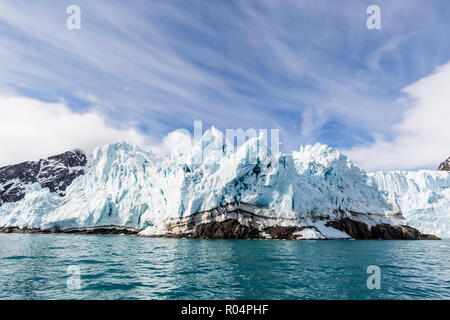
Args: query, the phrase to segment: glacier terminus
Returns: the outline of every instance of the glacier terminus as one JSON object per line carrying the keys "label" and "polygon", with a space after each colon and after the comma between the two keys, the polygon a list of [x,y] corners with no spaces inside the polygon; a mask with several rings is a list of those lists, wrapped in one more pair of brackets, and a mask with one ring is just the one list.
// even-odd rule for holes
{"label": "glacier terminus", "polygon": [[[98,147],[88,160],[80,151],[67,152],[64,157],[55,157],[37,162],[0,168],[0,227],[2,232],[26,232],[127,233],[141,236],[166,237],[255,239],[436,239],[440,237],[449,237],[450,211],[449,199],[450,173],[446,171],[390,172],[366,173],[352,163],[348,157],[327,146],[319,144],[306,146],[289,154],[273,153],[267,148],[260,148],[266,142],[260,137],[250,139],[234,151],[219,130],[212,128],[204,133],[201,145],[188,152],[169,155],[161,155],[145,151],[136,146],[123,142]],[[203,162],[199,165],[193,160],[202,152]],[[70,179],[61,179],[61,174],[70,175]]]}

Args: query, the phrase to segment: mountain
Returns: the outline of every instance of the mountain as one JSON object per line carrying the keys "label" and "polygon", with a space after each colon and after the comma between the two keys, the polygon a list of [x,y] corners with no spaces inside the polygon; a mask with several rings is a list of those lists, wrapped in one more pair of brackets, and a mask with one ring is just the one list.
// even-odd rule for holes
{"label": "mountain", "polygon": [[450,156],[448,159],[441,163],[438,169],[440,171],[450,171]]}
{"label": "mountain", "polygon": [[424,232],[431,232],[440,237],[450,238],[450,172],[443,171],[421,170],[419,171],[397,171],[377,172],[370,175],[371,179],[378,185],[380,189],[385,191],[392,200],[398,203],[402,213],[406,219],[409,225]]}
{"label": "mountain", "polygon": [[37,183],[43,188],[47,188],[52,192],[58,193],[61,197],[65,194],[65,190],[73,181],[77,177],[84,174],[87,163],[87,156],[81,151],[75,150],[36,161],[31,161],[0,168],[0,206],[5,203],[21,201],[25,195],[25,189],[33,183]]}
{"label": "mountain", "polygon": [[235,151],[218,130],[213,128],[205,133],[200,144],[194,147],[190,153],[170,156],[160,156],[126,143],[117,143],[96,148],[87,171],[66,185],[66,196],[60,196],[55,188],[49,188],[30,178],[20,185],[25,189],[25,196],[20,201],[5,203],[0,207],[0,228],[5,232],[137,233],[143,236],[154,236],[211,238],[331,239],[335,238],[376,239],[434,239],[407,225],[396,202],[378,189],[371,179],[344,155],[324,145],[307,146],[292,154],[270,153],[262,137],[250,139]]}

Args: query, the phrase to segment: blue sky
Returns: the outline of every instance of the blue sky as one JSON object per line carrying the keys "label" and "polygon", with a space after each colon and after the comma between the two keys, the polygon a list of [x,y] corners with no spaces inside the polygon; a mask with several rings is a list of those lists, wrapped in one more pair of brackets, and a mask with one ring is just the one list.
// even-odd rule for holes
{"label": "blue sky", "polygon": [[[296,149],[303,144],[319,142],[344,150],[368,147],[379,139],[389,143],[399,135],[396,125],[402,122],[408,109],[414,107],[403,89],[430,75],[450,60],[450,3],[446,0],[375,0],[255,1],[207,0],[101,1],[16,1],[0,1],[0,92],[38,99],[43,102],[62,102],[76,114],[94,110],[103,115],[108,125],[119,128],[137,128],[140,133],[153,139],[161,139],[169,132],[178,128],[193,130],[193,120],[202,120],[205,128],[213,125],[222,130],[229,128],[255,128],[280,129],[285,151]],[[66,9],[71,3],[81,7],[81,30],[66,29]],[[366,28],[367,7],[372,4],[380,5],[382,30],[370,30]],[[390,165],[394,168],[433,167],[437,157],[401,167],[400,159]],[[378,168],[372,162],[367,168]]]}

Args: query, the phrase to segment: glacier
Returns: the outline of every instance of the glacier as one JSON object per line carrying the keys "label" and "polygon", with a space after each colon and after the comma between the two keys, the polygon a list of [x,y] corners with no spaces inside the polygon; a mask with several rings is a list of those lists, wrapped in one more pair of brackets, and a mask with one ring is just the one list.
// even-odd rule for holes
{"label": "glacier", "polygon": [[379,188],[387,193],[390,198],[398,204],[404,217],[409,225],[426,233],[431,233],[442,238],[450,238],[450,172],[444,171],[421,170],[417,171],[386,171],[371,173],[369,175],[373,182],[377,184]]}
{"label": "glacier", "polygon": [[[397,227],[394,233],[413,232],[416,239],[421,235],[415,230],[408,229],[398,203],[393,197],[378,189],[377,183],[341,153],[327,146],[319,144],[302,147],[292,154],[272,153],[262,136],[250,139],[235,150],[219,130],[212,128],[202,136],[201,144],[193,147],[189,152],[161,156],[124,142],[102,146],[95,150],[83,176],[77,177],[65,191],[65,196],[61,196],[35,183],[28,185],[25,196],[21,201],[0,205],[0,228],[10,228],[67,231],[94,228],[117,228],[134,231],[140,235],[154,236],[163,235],[188,235],[197,232],[224,232],[217,229],[222,223],[231,219],[238,221],[238,225],[228,224],[235,232],[260,234],[262,238],[276,237],[277,233],[289,231],[289,239],[320,239],[349,238],[353,236],[350,231],[367,234],[376,229],[376,236],[391,237],[390,226]],[[209,226],[200,231],[199,226]],[[335,220],[342,223],[329,224]],[[196,163],[200,155],[202,162]]]}

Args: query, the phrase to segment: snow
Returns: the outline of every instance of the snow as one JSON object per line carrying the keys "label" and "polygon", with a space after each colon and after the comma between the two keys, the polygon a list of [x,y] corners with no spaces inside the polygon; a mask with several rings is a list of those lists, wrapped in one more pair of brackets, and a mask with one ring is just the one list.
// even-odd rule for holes
{"label": "snow", "polygon": [[339,230],[337,230],[333,228],[325,226],[326,222],[324,221],[319,221],[314,224],[315,228],[319,231],[322,236],[328,239],[350,239],[351,237],[347,234],[346,233]]}
{"label": "snow", "polygon": [[60,195],[64,195],[66,186],[71,183],[74,177],[84,174],[86,166],[86,157],[80,150],[73,150],[59,155],[36,161],[30,161],[11,166],[8,166],[0,168],[0,206],[5,202],[9,202],[14,201],[24,195],[24,190],[36,182],[42,186],[50,187]]}
{"label": "snow", "polygon": [[294,234],[297,238],[298,239],[317,240],[326,239],[321,233],[316,230],[315,230],[312,228],[306,228],[302,230],[294,233]]}
{"label": "snow", "polygon": [[442,238],[450,238],[450,172],[426,170],[418,171],[396,171],[378,172],[370,174],[371,179],[378,185],[380,189],[387,192],[390,198],[397,202],[408,224],[424,233],[430,233]]}
{"label": "snow", "polygon": [[[268,218],[278,219],[287,225],[305,225],[316,226],[321,234],[328,238],[348,238],[347,234],[317,223],[347,212],[359,213],[367,224],[384,223],[399,224],[405,221],[398,217],[399,209],[396,203],[379,191],[363,170],[357,167],[344,155],[333,149],[321,144],[303,147],[297,152],[290,154],[273,154],[265,148],[263,137],[251,138],[234,152],[220,131],[213,128],[204,133],[201,145],[195,146],[192,151],[174,155],[160,156],[126,143],[119,143],[102,146],[95,150],[85,175],[79,177],[67,188],[65,197],[61,197],[35,185],[29,186],[25,198],[17,203],[7,203],[0,207],[0,227],[30,227],[44,229],[58,228],[63,229],[113,226],[136,229],[145,235],[160,234],[165,230],[165,223],[170,219],[176,219],[190,216],[196,213],[222,207],[230,203],[245,203],[262,209],[255,211]],[[317,234],[307,231],[299,236],[317,238]]]}
{"label": "snow", "polygon": [[449,158],[442,162],[439,167],[438,170],[445,171],[450,171],[450,156]]}

